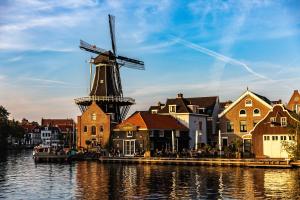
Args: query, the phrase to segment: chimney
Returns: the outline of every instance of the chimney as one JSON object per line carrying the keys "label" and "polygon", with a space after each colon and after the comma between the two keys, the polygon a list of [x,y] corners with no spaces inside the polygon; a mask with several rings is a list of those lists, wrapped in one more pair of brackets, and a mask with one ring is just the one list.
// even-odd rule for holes
{"label": "chimney", "polygon": [[177,98],[183,98],[183,94],[182,93],[178,93],[180,94],[177,94]]}
{"label": "chimney", "polygon": [[296,94],[299,93],[298,90],[294,90],[295,95]]}

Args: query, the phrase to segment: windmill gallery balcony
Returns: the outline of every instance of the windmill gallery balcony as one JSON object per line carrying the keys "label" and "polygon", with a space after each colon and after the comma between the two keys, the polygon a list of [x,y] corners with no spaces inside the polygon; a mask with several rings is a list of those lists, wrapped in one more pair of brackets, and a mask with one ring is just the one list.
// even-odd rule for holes
{"label": "windmill gallery balcony", "polygon": [[135,101],[134,99],[129,97],[111,96],[87,96],[89,97],[84,97],[76,98],[75,101],[76,104],[84,104],[88,103],[89,104],[93,101],[99,102],[98,101],[114,102],[118,102],[122,104],[128,104],[126,103],[133,104],[135,103]]}

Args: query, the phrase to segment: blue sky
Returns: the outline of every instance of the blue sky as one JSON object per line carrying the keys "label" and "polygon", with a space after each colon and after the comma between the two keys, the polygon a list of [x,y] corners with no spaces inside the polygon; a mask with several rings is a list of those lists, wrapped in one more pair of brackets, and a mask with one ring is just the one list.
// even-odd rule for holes
{"label": "blue sky", "polygon": [[147,69],[143,71],[123,68],[121,72],[124,96],[135,97],[137,104],[131,108],[131,112],[148,108],[148,106],[175,96],[180,92],[187,96],[201,96],[218,95],[222,101],[238,98],[247,88],[273,100],[280,99],[287,103],[294,89],[300,89],[300,1],[236,0],[219,1],[215,0],[175,1],[165,0],[161,1],[63,0],[1,0],[0,6],[0,103],[11,112],[11,117],[40,121],[41,117],[48,118],[74,118],[81,113],[72,99],[79,97],[87,96],[89,76],[88,60],[91,54],[78,49],[80,39],[109,50],[110,46],[107,14],[112,13],[116,18],[116,31],[117,47],[119,54],[143,60]]}

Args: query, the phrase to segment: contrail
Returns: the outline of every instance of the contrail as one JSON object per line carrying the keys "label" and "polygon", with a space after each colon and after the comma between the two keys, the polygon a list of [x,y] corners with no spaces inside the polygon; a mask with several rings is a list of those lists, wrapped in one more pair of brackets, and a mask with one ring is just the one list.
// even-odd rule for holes
{"label": "contrail", "polygon": [[195,50],[205,54],[213,57],[226,63],[230,63],[230,64],[242,66],[245,69],[250,73],[255,76],[264,79],[269,79],[269,78],[254,71],[247,65],[244,63],[240,61],[226,56],[208,49],[196,44],[190,42],[177,37],[172,36],[172,37],[176,42],[181,44],[187,47]]}

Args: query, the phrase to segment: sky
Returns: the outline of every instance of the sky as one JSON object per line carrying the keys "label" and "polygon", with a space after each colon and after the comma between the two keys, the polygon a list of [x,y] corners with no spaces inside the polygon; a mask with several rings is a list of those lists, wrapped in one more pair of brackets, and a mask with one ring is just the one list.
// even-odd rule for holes
{"label": "sky", "polygon": [[286,103],[295,89],[300,89],[300,1],[296,0],[229,0],[225,1],[217,0],[207,1],[203,0],[179,1],[164,0],[160,1],[149,0],[141,1],[129,0],[123,1],[107,0],[0,0],[0,103],[11,113],[10,117],[19,120],[23,118],[40,122],[42,118],[75,118],[81,113],[74,102],[75,98],[87,96],[89,88],[89,67],[87,62],[92,54],[79,49],[79,40],[81,39],[105,49],[111,50],[108,25],[108,14],[114,14],[116,22],[116,41],[118,54],[145,61],[145,71],[121,68],[121,76],[124,96],[133,98],[137,101],[130,111],[144,110],[160,101],[165,102],[167,98],[175,98],[177,93],[182,93],[186,97],[219,96],[221,101],[237,99],[247,88],[272,100],[282,99]]}

